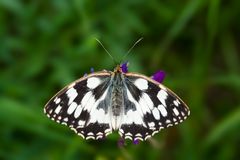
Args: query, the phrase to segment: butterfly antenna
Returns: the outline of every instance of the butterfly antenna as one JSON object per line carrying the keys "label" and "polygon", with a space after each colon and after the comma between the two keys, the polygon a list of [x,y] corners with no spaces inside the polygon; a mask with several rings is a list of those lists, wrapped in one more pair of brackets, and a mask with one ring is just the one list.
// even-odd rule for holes
{"label": "butterfly antenna", "polygon": [[132,46],[124,56],[124,57],[122,58],[121,63],[122,61],[123,60],[128,56],[131,51],[143,38],[144,37],[142,37],[138,39]]}
{"label": "butterfly antenna", "polygon": [[113,57],[104,46],[101,42],[101,41],[96,38],[95,39],[102,47],[105,51],[110,57],[114,62],[116,65],[117,63],[116,61]]}

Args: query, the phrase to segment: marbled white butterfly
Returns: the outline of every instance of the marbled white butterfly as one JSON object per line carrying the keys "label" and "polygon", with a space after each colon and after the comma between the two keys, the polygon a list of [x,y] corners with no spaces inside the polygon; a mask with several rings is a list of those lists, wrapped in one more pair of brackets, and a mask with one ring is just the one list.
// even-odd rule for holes
{"label": "marbled white butterfly", "polygon": [[161,130],[161,129],[178,124],[184,120],[189,116],[190,112],[186,104],[174,93],[166,87],[158,82],[150,78],[140,74],[134,73],[124,73],[119,65],[117,66],[113,72],[107,71],[95,72],[79,79],[64,88],[53,97],[45,106],[44,111],[48,117],[57,122],[68,126],[79,135],[87,139],[99,139],[103,138],[114,131],[118,131],[122,138],[134,140],[145,140]]}

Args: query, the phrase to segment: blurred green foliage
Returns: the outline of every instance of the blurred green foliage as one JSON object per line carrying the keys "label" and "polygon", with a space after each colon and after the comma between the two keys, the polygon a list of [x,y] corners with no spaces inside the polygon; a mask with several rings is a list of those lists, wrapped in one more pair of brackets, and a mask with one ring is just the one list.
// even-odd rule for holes
{"label": "blurred green foliage", "polygon": [[[184,0],[180,1],[156,0],[109,1],[65,0],[38,1],[22,0],[0,0],[0,7],[0,159],[34,159],[38,160],[47,159],[94,159],[98,160],[147,159],[235,159],[239,158],[240,130],[240,73],[239,69],[240,61],[239,49],[240,31],[240,1],[236,0],[227,1],[213,0]],[[114,67],[114,63],[96,41],[95,37],[101,40],[105,46],[116,59],[120,59],[138,38],[143,37],[145,39],[137,45],[127,59],[130,63],[130,71],[138,72],[149,75],[160,69],[164,70],[167,74],[164,84],[176,92],[188,104],[192,114],[183,124],[164,130],[157,134],[149,141],[134,145],[127,141],[127,145],[121,148],[116,145],[119,137],[116,133],[101,141],[85,141],[67,128],[48,119],[43,113],[43,108],[48,99],[67,84],[80,77],[93,67],[97,70],[107,69],[111,71]]]}

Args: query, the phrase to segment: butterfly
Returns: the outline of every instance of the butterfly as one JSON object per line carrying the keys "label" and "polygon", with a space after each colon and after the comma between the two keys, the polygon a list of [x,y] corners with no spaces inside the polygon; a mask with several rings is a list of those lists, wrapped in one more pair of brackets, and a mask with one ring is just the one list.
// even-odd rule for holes
{"label": "butterfly", "polygon": [[105,71],[107,70],[92,73],[77,80],[68,85],[51,98],[44,108],[45,114],[52,120],[69,127],[80,136],[86,139],[101,139],[112,133],[113,131],[117,131],[123,139],[138,140],[146,140],[162,129],[181,123],[184,120],[190,115],[190,111],[186,104],[172,91],[160,83],[144,75],[136,73],[123,72],[121,66],[118,64],[114,71]]}

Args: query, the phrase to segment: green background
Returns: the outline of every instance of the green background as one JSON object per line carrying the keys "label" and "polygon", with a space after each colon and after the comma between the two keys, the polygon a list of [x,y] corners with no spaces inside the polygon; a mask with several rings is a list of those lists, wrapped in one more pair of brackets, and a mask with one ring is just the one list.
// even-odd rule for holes
{"label": "green background", "polygon": [[[114,159],[118,160],[161,159],[239,159],[240,135],[240,76],[239,72],[240,58],[239,52],[240,30],[240,0],[223,1],[219,0],[184,0],[178,1],[158,0],[126,0],[118,1],[100,0],[96,1],[84,0],[51,0],[47,1],[13,0],[0,0],[0,119],[0,159],[34,159],[38,160],[49,159],[86,159],[107,160]],[[96,70],[114,70],[114,63],[97,42],[94,38],[100,39],[105,46],[118,61],[123,56],[136,40],[141,37],[145,38],[132,51],[126,60],[130,62],[129,70],[150,76],[159,69],[164,70],[167,75],[163,83],[179,95],[188,105],[191,111],[191,115],[184,123],[161,131],[148,141],[135,145],[128,141],[124,147],[118,147],[118,134],[114,133],[105,140],[99,141],[88,141],[84,140],[69,129],[48,119],[43,112],[44,105],[55,93],[69,83],[79,78],[85,73],[89,73],[92,66]]]}

